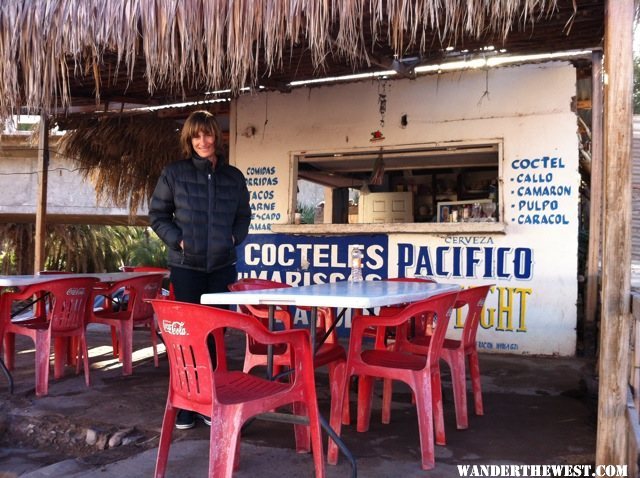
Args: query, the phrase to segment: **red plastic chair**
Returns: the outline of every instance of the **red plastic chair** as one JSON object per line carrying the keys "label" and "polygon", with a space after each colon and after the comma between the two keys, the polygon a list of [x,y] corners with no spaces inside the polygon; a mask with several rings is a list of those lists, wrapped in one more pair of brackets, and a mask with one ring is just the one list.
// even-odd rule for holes
{"label": "red plastic chair", "polygon": [[[332,413],[335,413],[334,408],[339,402],[338,395],[341,391],[340,385],[344,376],[344,366],[346,362],[346,353],[343,347],[339,344],[336,329],[333,325],[336,320],[332,308],[318,308],[318,323],[316,336],[321,339],[330,329],[331,331],[326,340],[317,346],[314,356],[314,367],[319,368],[326,365],[328,366]],[[244,278],[228,286],[231,291],[254,290],[281,288],[287,288],[292,287],[285,283],[255,278]],[[248,372],[253,367],[267,364],[267,350],[266,345],[247,340],[244,371]],[[239,305],[240,310],[258,319],[264,326],[268,326],[268,307],[257,305]],[[291,358],[289,350],[283,347],[274,347],[274,374],[283,367],[291,367]],[[288,309],[276,309],[275,318],[284,324],[285,329],[293,329],[293,322]],[[350,423],[348,400],[342,409],[342,420],[345,425]],[[308,450],[308,439],[303,436],[298,436],[298,443],[307,443],[298,451]],[[298,428],[297,430],[304,434],[304,429]],[[310,310],[307,306],[301,310]]]}
{"label": "red plastic chair", "polygon": [[[122,266],[120,269],[124,272],[161,272],[165,274],[165,275],[169,273],[169,269],[153,266]],[[175,300],[175,296],[173,286],[170,282],[169,284],[168,295],[165,297],[171,300]],[[160,293],[163,291],[159,291],[159,295]]]}
{"label": "red plastic chair", "polygon": [[[459,292],[454,308],[459,309],[468,306],[466,317],[463,328],[461,339],[445,339],[441,351],[441,356],[450,367],[452,380],[456,417],[456,424],[458,429],[468,429],[468,420],[466,386],[466,369],[465,364],[468,356],[469,365],[476,415],[483,415],[483,409],[479,363],[476,342],[477,331],[486,297],[492,285],[486,285],[469,288]],[[424,355],[428,353],[432,338],[428,334],[409,338],[404,334],[400,334],[392,348],[396,351],[407,352]],[[385,386],[383,392],[383,417],[388,417],[385,423],[389,423],[391,404],[391,380],[385,380]]]}
{"label": "red plastic chair", "polygon": [[[246,342],[243,372],[247,373],[257,366],[263,366],[267,364],[267,346],[249,338]],[[234,283],[228,285],[228,289],[232,291],[258,290],[288,287],[288,285],[277,282],[259,279],[242,279]],[[282,344],[273,348],[273,374],[276,375],[281,371],[283,367],[289,367],[291,363],[290,351],[286,346]],[[260,305],[248,305],[242,304],[238,306],[239,311],[244,314],[252,316],[259,320],[266,327],[268,327],[268,307]],[[276,322],[281,323],[285,330],[292,329],[293,325],[292,319],[288,310],[281,308],[277,308],[274,312],[274,318]]]}
{"label": "red plastic chair", "polygon": [[[387,347],[390,335],[390,331],[385,327],[378,328],[370,327],[365,332],[365,337],[370,337],[375,339],[374,348],[379,349],[383,349]],[[393,315],[406,306],[406,304],[397,305],[381,307],[378,313],[379,316],[386,316]],[[385,279],[391,282],[411,282],[430,283],[434,283],[435,281],[431,279],[415,277],[411,278],[402,277],[400,278],[393,278]]]}
{"label": "red plastic chair", "polygon": [[[153,308],[146,300],[157,298],[161,290],[164,274],[149,274],[116,282],[106,289],[95,288],[93,298],[100,295],[104,296],[107,307],[100,311],[92,311],[89,315],[88,323],[97,323],[107,325],[116,331],[116,338],[113,342],[114,356],[118,357],[123,364],[123,375],[132,375],[133,331],[135,326],[149,327],[150,331],[155,367],[159,366],[157,351],[157,336]],[[122,289],[122,295],[117,305],[111,298]]]}
{"label": "red plastic chair", "polygon": [[[346,378],[342,387],[347,388],[351,376],[359,375],[357,431],[361,432],[368,430],[370,421],[372,385],[374,377],[400,380],[409,385],[415,395],[421,450],[422,469],[432,469],[435,463],[434,446],[434,423],[435,427],[436,442],[441,443],[438,439],[444,432],[440,371],[438,364],[440,352],[453,306],[458,292],[452,292],[438,295],[428,299],[410,304],[394,315],[381,317],[357,315],[353,319],[346,369]],[[419,316],[430,314],[437,316],[437,323],[428,353],[424,356],[403,353],[387,350],[363,350],[364,332],[368,326],[385,327],[397,327]],[[332,464],[336,464],[338,450],[337,446],[332,440],[329,444],[328,461]],[[331,425],[339,436],[341,426],[340,421],[331,416]]]}
{"label": "red plastic chair", "polygon": [[[3,302],[2,319],[4,323],[5,361],[8,368],[12,370],[14,365],[15,345],[15,334],[28,336],[34,341],[36,358],[35,375],[37,396],[47,395],[50,363],[51,341],[60,339],[77,338],[77,350],[76,373],[79,373],[80,364],[83,360],[86,386],[90,385],[88,353],[85,335],[87,305],[93,287],[98,280],[94,278],[79,278],[57,279],[51,281],[29,286],[18,292],[6,292]],[[11,322],[11,302],[48,293],[46,306],[40,308],[45,313],[46,321],[40,315],[29,319]],[[54,378],[60,378],[63,373],[62,366],[55,366]],[[65,349],[56,347],[56,355]]]}
{"label": "red plastic chair", "polygon": [[[152,300],[167,347],[170,367],[170,384],[163,421],[155,473],[156,478],[164,477],[173,430],[178,409],[189,410],[211,417],[209,468],[209,477],[223,478],[232,476],[233,469],[239,464],[240,431],[243,424],[251,417],[296,402],[304,402],[308,417],[316,476],[323,477],[325,472],[309,335],[306,330],[295,330],[270,332],[257,321],[238,313],[206,306],[163,300]],[[294,372],[290,382],[270,381],[244,372],[228,370],[224,340],[224,328],[238,329],[262,344],[275,344],[286,343],[292,350]],[[206,338],[211,334],[215,340],[216,358],[212,366]]]}

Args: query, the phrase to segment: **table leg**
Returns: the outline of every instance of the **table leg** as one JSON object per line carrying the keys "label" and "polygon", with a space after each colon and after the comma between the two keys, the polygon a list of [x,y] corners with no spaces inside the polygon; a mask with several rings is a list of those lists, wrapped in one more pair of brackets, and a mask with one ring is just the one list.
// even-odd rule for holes
{"label": "table leg", "polygon": [[316,340],[316,334],[317,312],[317,307],[311,307],[311,311],[309,324],[310,338],[312,350],[312,356],[315,356]]}
{"label": "table leg", "polygon": [[[319,413],[319,419],[321,427],[326,431],[329,436],[335,443],[349,461],[352,468],[352,474],[351,476],[355,478],[357,475],[357,464],[355,458],[346,445],[331,427],[325,418]],[[317,308],[318,307],[311,307],[311,315],[309,323],[310,338],[313,356],[315,355],[316,339]]]}
{"label": "table leg", "polygon": [[[267,348],[267,376],[268,380],[272,380],[273,376],[273,345],[268,343]],[[269,331],[273,331],[275,326],[275,305],[268,305],[268,327]]]}
{"label": "table leg", "polygon": [[[321,426],[335,443],[351,464],[352,470],[352,478],[357,478],[357,464],[355,458],[345,444],[332,428],[324,417],[319,414],[319,420]],[[317,312],[317,307],[311,307],[311,315],[309,323],[310,339],[313,355],[315,355],[316,332]],[[268,378],[271,379],[273,370],[273,356],[272,345],[268,345],[267,350],[267,370]],[[275,305],[268,305],[268,324],[269,330],[274,330],[275,314]],[[284,420],[281,418],[279,419],[274,416],[279,415],[274,413],[263,418],[279,421]],[[294,423],[299,422],[299,417],[290,417],[285,420],[290,423]]]}

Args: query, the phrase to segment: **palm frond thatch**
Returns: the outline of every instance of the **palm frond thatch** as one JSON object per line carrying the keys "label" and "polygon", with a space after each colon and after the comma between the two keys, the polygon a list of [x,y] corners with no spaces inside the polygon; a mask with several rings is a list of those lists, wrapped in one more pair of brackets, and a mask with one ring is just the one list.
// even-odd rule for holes
{"label": "palm frond thatch", "polygon": [[[136,61],[144,61],[149,92],[162,87],[178,93],[187,87],[201,87],[203,91],[228,88],[235,92],[246,86],[254,85],[260,73],[267,74],[281,66],[286,46],[305,44],[315,67],[320,71],[329,54],[348,59],[355,65],[368,62],[367,49],[384,39],[400,57],[409,46],[418,45],[421,52],[432,45],[434,38],[441,42],[454,41],[464,35],[475,38],[491,33],[504,38],[515,25],[527,23],[555,11],[557,0],[253,0],[59,0],[55,1],[5,0],[0,4],[0,119],[6,118],[23,105],[30,112],[51,113],[56,106],[68,107],[71,103],[70,80],[79,78],[93,83],[96,100],[100,99],[103,61],[105,54],[116,56],[115,68],[110,69],[109,74],[115,81],[119,68],[125,68],[131,81]],[[368,21],[373,45],[364,45],[363,26]]]}
{"label": "palm frond thatch", "polygon": [[179,146],[179,125],[171,119],[159,118],[154,115],[140,115],[136,116],[113,118],[101,118],[94,122],[89,122],[66,134],[61,141],[60,150],[83,168],[85,179],[89,179],[94,185],[98,202],[110,202],[116,206],[129,209],[131,215],[135,215],[139,207],[145,205],[153,190],[162,169],[168,163],[181,158]]}

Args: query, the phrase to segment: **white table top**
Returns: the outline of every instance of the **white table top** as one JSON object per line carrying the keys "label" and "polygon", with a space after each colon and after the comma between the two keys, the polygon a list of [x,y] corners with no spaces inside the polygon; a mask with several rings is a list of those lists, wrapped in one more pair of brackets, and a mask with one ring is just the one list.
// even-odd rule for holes
{"label": "white table top", "polygon": [[201,297],[201,304],[218,305],[235,305],[239,304],[258,305],[280,305],[352,308],[371,308],[413,302],[426,299],[437,294],[459,290],[460,286],[452,284],[446,284],[418,282],[386,281],[373,281],[351,282],[346,281],[287,288],[204,294]]}
{"label": "white table top", "polygon": [[24,275],[0,275],[0,287],[21,287],[46,282],[57,279],[72,278],[95,277],[101,282],[116,282],[122,280],[149,274],[156,274],[159,272],[109,272],[107,273],[83,273],[61,274]]}

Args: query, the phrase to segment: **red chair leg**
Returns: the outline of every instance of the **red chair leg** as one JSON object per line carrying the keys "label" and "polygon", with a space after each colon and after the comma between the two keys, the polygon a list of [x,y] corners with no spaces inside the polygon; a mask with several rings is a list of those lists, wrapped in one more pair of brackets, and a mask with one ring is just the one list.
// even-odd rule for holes
{"label": "red chair leg", "polygon": [[474,400],[475,411],[476,415],[483,415],[483,407],[482,394],[480,373],[478,356],[476,351],[474,351],[469,354],[469,366],[472,385]]}
{"label": "red chair leg", "polygon": [[150,328],[152,346],[153,350],[154,361],[154,365],[157,369],[159,367],[159,363],[157,349],[157,335],[155,319],[152,319],[149,324]]}
{"label": "red chair leg", "polygon": [[117,331],[115,326],[111,326],[110,329],[111,329],[112,345],[113,354],[114,358],[120,358],[119,349],[119,343]]}
{"label": "red chair leg", "polygon": [[77,361],[77,351],[79,343],[79,337],[74,336],[72,337],[67,337],[66,343],[67,345],[66,350],[67,348],[66,355],[66,365],[76,365]]}
{"label": "red chair leg", "polygon": [[56,337],[53,339],[54,343],[54,378],[58,379],[64,376],[64,370],[65,366],[68,361],[68,352],[69,342],[67,337]]}
{"label": "red chair leg", "polygon": [[446,352],[446,360],[450,367],[451,373],[454,399],[456,418],[456,424],[458,429],[468,429],[468,423],[467,401],[466,392],[466,380],[465,359],[463,353],[451,350]]}
{"label": "red chair leg", "polygon": [[351,423],[350,403],[349,386],[350,385],[347,381],[347,386],[344,392],[342,410],[342,424],[347,425]]}
{"label": "red chair leg", "polygon": [[[338,401],[334,407],[332,402],[330,421],[330,425],[337,435],[340,436],[341,432],[342,421],[338,411],[349,405],[349,388],[351,376],[347,375],[346,368],[345,370],[345,375],[340,383],[341,391],[338,396]],[[332,465],[336,465],[337,463],[339,450],[337,445],[333,440],[329,439],[327,454],[327,462]]]}
{"label": "red chair leg", "polygon": [[392,399],[392,390],[393,384],[391,379],[384,379],[383,382],[382,410],[382,420],[381,420],[383,424],[389,424],[390,422],[391,407]]}
{"label": "red chair leg", "polygon": [[376,334],[374,344],[374,348],[377,350],[382,350],[386,349],[386,327],[377,327],[376,330]]}
{"label": "red chair leg", "polygon": [[[240,425],[235,418],[231,408],[225,407],[220,410],[221,407],[215,407],[212,412],[212,424],[210,434],[210,449],[209,472],[208,477],[231,478],[232,476],[240,430]],[[218,424],[225,424],[228,426],[221,426]]]}
{"label": "red chair leg", "polygon": [[158,448],[158,452],[154,477],[157,478],[164,478],[168,459],[169,450],[171,442],[172,434],[174,428],[178,410],[172,406],[167,402],[163,419],[160,439]]}
{"label": "red chair leg", "polygon": [[[329,375],[329,380],[331,400],[331,413],[334,413],[334,408],[337,407],[339,402],[338,395],[343,392],[342,385],[346,368],[346,362],[342,361],[343,362],[333,362],[328,365]],[[342,425],[350,425],[350,415],[348,389],[348,387],[344,399],[341,414]]]}
{"label": "red chair leg", "polygon": [[357,432],[365,432],[369,430],[371,411],[371,406],[373,390],[373,386],[374,380],[372,376],[360,375],[358,380],[357,419]]}
{"label": "red chair leg", "polygon": [[[294,425],[294,430],[296,446],[296,453],[309,453],[311,450],[311,439],[307,425]],[[306,405],[302,402],[295,402],[293,405],[293,414],[300,416],[307,416],[308,411]]]}
{"label": "red chair leg", "polygon": [[236,447],[234,456],[233,469],[234,472],[238,470],[240,466],[240,456],[241,448],[240,450],[241,441],[239,437],[236,441]]}
{"label": "red chair leg", "polygon": [[315,385],[311,382],[307,382],[305,398],[308,402],[312,402],[314,406],[307,407],[309,420],[309,434],[311,438],[311,446],[313,454],[315,473],[315,478],[324,478],[325,474],[322,439],[322,435],[319,422],[319,415],[317,405],[317,399],[315,389]]}
{"label": "red chair leg", "polygon": [[5,332],[4,346],[5,364],[9,371],[14,370],[15,358],[15,333]]}
{"label": "red chair leg", "polygon": [[[74,356],[75,358],[75,372],[77,376],[80,372],[80,364],[82,363],[84,367],[84,361],[85,355],[88,360],[88,351],[85,351],[85,346],[83,345],[83,341],[81,337],[74,337],[75,350]],[[85,382],[86,380],[86,369],[85,367]],[[84,343],[86,346],[86,341]]]}
{"label": "red chair leg", "polygon": [[81,336],[78,341],[79,343],[78,345],[79,351],[76,368],[76,373],[78,373],[81,358],[83,363],[84,368],[85,380],[86,386],[90,386],[90,370],[87,344],[85,336]]}
{"label": "red chair leg", "polygon": [[[416,406],[418,421],[421,452],[421,462],[422,468],[426,470],[434,468],[435,464],[434,436],[433,425],[433,416],[432,401],[428,399],[429,394],[418,393],[414,393],[416,400]],[[430,383],[423,383],[422,377],[416,377],[416,388],[430,387]]]}
{"label": "red chair leg", "polygon": [[48,386],[50,362],[50,350],[51,346],[50,342],[50,338],[46,331],[37,331],[35,338],[35,362],[36,396],[46,396],[48,392]]}
{"label": "red chair leg", "polygon": [[[446,445],[445,430],[444,421],[443,402],[441,382],[439,371],[431,374],[431,385],[432,409],[435,432],[435,442],[439,445]],[[416,407],[417,405],[417,398],[416,400]]]}
{"label": "red chair leg", "polygon": [[123,375],[127,376],[132,374],[132,353],[133,343],[132,345],[133,337],[133,324],[131,320],[123,320],[120,324],[119,330],[120,342],[120,347],[119,351],[120,355],[120,360],[123,364]]}

